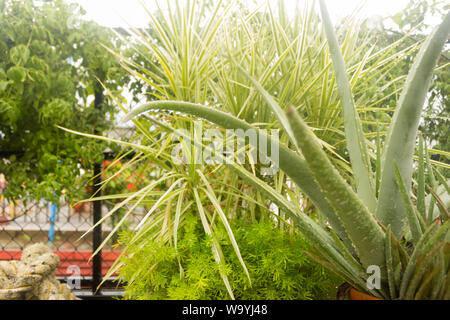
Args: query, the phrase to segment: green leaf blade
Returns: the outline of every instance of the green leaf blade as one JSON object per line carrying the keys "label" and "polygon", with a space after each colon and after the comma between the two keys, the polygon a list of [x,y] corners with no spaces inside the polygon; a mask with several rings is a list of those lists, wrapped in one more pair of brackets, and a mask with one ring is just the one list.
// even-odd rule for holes
{"label": "green leaf blade", "polygon": [[288,117],[291,123],[298,144],[305,156],[307,163],[326,198],[341,220],[362,262],[363,266],[376,265],[383,269],[385,265],[384,238],[384,233],[368,209],[339,174],[317,142],[315,136],[300,117],[294,107],[290,107]]}
{"label": "green leaf blade", "polygon": [[376,201],[368,150],[366,145],[361,123],[352,95],[350,83],[347,76],[345,63],[326,7],[323,0],[320,0],[320,6],[324,27],[328,42],[337,80],[338,88],[340,93],[344,116],[344,122],[347,146],[352,166],[357,188],[358,194],[369,209],[374,212],[376,208]]}
{"label": "green leaf blade", "polygon": [[391,123],[382,161],[382,170],[380,190],[377,211],[377,216],[384,225],[391,224],[393,233],[399,238],[403,230],[406,210],[401,202],[398,207],[396,201],[401,197],[400,192],[396,184],[395,173],[393,164],[397,163],[403,180],[409,192],[412,176],[412,165],[415,141],[422,109],[432,77],[437,60],[450,34],[450,13],[448,13],[443,22],[426,40],[415,60],[407,79]]}
{"label": "green leaf blade", "polygon": [[[304,160],[281,143],[279,145],[279,166],[311,200],[321,213],[326,217],[333,228],[339,235],[343,239],[348,241],[348,237],[339,219],[325,199],[310,170]],[[226,129],[240,129],[247,130],[256,128],[244,121],[224,112],[198,104],[180,101],[154,101],[137,107],[130,111],[121,122],[127,122],[143,112],[159,110],[165,110],[181,112],[202,118],[212,122]],[[266,135],[266,141],[270,144],[278,142],[272,141],[271,137]]]}

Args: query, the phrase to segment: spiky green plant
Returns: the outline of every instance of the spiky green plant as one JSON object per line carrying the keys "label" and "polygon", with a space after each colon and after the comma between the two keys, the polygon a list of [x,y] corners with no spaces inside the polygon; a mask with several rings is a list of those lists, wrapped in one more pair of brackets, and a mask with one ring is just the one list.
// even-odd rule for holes
{"label": "spiky green plant", "polygon": [[[134,45],[134,49],[143,59],[142,63],[117,54],[122,60],[124,67],[148,86],[150,95],[160,100],[178,100],[197,103],[218,104],[220,109],[236,117],[240,122],[234,128],[249,129],[254,127],[271,128],[280,128],[279,122],[286,125],[288,121],[282,117],[289,104],[298,105],[308,116],[308,123],[316,129],[317,135],[337,166],[349,178],[350,167],[334,148],[342,143],[342,117],[339,117],[338,98],[327,47],[319,27],[319,18],[315,11],[314,2],[305,2],[304,11],[296,8],[295,21],[289,21],[287,11],[280,0],[277,16],[269,5],[264,11],[258,10],[250,11],[245,7],[240,11],[232,10],[231,3],[225,6],[220,2],[214,6],[203,27],[199,25],[200,18],[197,12],[206,12],[205,1],[189,3],[184,9],[178,1],[173,16],[149,12],[151,28],[148,33],[141,30],[134,31],[139,43]],[[370,73],[381,73],[398,62],[398,58],[390,53],[400,41],[376,52],[372,50],[365,51],[372,40],[370,34],[359,34],[359,24],[351,21],[340,34],[343,38],[344,55],[352,74],[351,87],[360,92],[365,90]],[[312,176],[302,158],[295,157],[295,153],[282,145],[282,152],[285,156],[281,160],[284,164],[297,163],[290,171],[282,171],[270,182],[278,192],[286,193],[286,173],[291,177],[312,200],[339,235],[348,241],[340,223],[328,204],[321,196],[317,184],[307,177]],[[166,124],[170,133],[179,128],[188,128],[190,124],[186,121],[181,122],[177,120]],[[295,143],[292,132],[287,131],[280,136],[281,141]],[[300,192],[289,196],[303,203],[310,202]],[[272,107],[276,101],[269,95],[275,95],[280,107],[265,108],[264,103],[266,98]],[[251,86],[256,86],[260,92],[263,86],[268,93],[262,98]],[[245,187],[235,178],[232,186],[239,190]],[[359,105],[369,105],[373,103],[362,98]],[[261,194],[257,189],[253,197],[261,200]],[[404,52],[415,50],[413,45]],[[163,149],[156,154],[164,154]]]}
{"label": "spiky green plant", "polygon": [[[326,42],[318,26],[320,22],[312,2],[306,2],[304,10],[296,9],[296,20],[289,21],[286,9],[280,1],[277,16],[270,6],[252,11],[245,6],[236,9],[231,2],[188,1],[167,2],[172,9],[168,15],[160,11],[152,12],[148,10],[151,28],[134,30],[136,42],[124,38],[132,49],[132,58],[113,52],[122,62],[124,68],[144,83],[149,99],[181,100],[196,103],[217,103],[226,111],[240,119],[263,128],[279,128],[277,121],[284,113],[285,109],[276,109],[276,117],[265,107],[257,107],[265,102],[251,86],[260,83],[284,105],[291,104],[301,105],[309,115],[308,120],[316,129],[322,143],[333,157],[333,162],[349,177],[350,168],[334,146],[342,142],[342,120],[337,107],[338,101]],[[102,199],[119,201],[104,219],[115,216],[124,209],[125,214],[121,216],[113,233],[133,214],[134,207],[145,205],[149,213],[136,228],[136,238],[153,239],[157,238],[176,247],[178,230],[184,222],[185,209],[194,206],[203,223],[205,233],[214,235],[217,224],[226,223],[237,215],[247,216],[252,222],[270,215],[270,201],[256,188],[251,188],[232,171],[245,169],[255,172],[259,165],[229,168],[220,165],[213,168],[203,165],[177,165],[170,162],[176,128],[193,130],[195,125],[192,117],[180,117],[174,114],[134,121],[137,129],[136,143],[116,141],[137,151],[135,157],[124,166],[124,170],[133,170],[137,166],[145,167],[145,172],[155,180],[137,192],[105,196],[89,200]],[[345,55],[353,75],[352,86],[359,91],[364,91],[366,74],[374,70],[381,71],[399,61],[388,53],[396,44],[369,54],[363,52],[372,39],[369,34],[360,35],[357,23],[353,23],[340,33],[344,39]],[[299,190],[290,186],[285,172],[280,171],[276,175],[263,179],[278,192],[289,197],[296,206],[292,209],[315,215],[315,209]],[[302,170],[291,170],[290,173],[312,198],[320,190],[314,181],[302,180],[303,170],[309,175],[308,167],[284,146],[282,152],[287,155],[285,162],[294,161]],[[327,202],[317,196],[316,203],[326,219],[348,243],[342,227]],[[284,222],[285,212],[281,209],[278,216],[274,215],[276,226],[282,229],[291,228]],[[220,253],[220,244],[211,247],[217,262],[221,265],[225,260]],[[199,143],[199,136],[191,142],[190,137],[182,137],[183,147],[189,154],[188,145],[192,142]],[[235,252],[239,257],[239,249],[233,238],[233,232],[227,227]],[[282,141],[294,141],[292,133],[280,137]],[[119,258],[112,272],[121,266]],[[120,100],[116,99],[117,104],[126,112]],[[357,57],[364,55],[364,62],[358,61]],[[156,163],[156,167],[148,168],[148,163]],[[132,254],[124,247],[123,254]],[[111,180],[107,179],[103,186],[107,186]],[[113,239],[108,235],[104,243]],[[168,191],[157,191],[158,186]],[[210,123],[204,122],[203,126],[210,127]],[[184,272],[180,266],[180,276]]]}
{"label": "spiky green plant", "polygon": [[[379,175],[374,174],[368,155],[367,144],[355,106],[344,60],[324,3],[320,1],[322,18],[334,67],[343,110],[347,146],[353,171],[356,192],[337,171],[314,134],[298,114],[295,107],[289,107],[286,115],[276,100],[256,81],[251,82],[267,103],[267,112],[273,112],[295,149],[280,144],[280,167],[311,200],[328,219],[333,229],[327,230],[299,210],[281,194],[269,185],[240,166],[230,164],[230,168],[247,183],[253,186],[270,199],[291,218],[305,236],[314,244],[316,251],[310,255],[335,272],[357,289],[383,299],[450,299],[450,222],[448,210],[433,190],[429,190],[439,204],[440,214],[437,220],[428,219],[433,212],[432,206],[426,211],[423,204],[425,196],[425,180],[423,167],[427,166],[429,174],[433,180],[433,169],[429,166],[422,145],[418,153],[420,172],[417,200],[420,204],[418,208],[410,198],[414,149],[421,111],[437,59],[450,33],[450,12],[442,23],[430,36],[422,46],[405,84],[384,145],[382,157],[376,159]],[[131,111],[124,120],[131,119],[141,113],[152,110],[166,110],[177,111],[204,118],[225,128],[256,128],[250,124],[230,114],[195,103],[175,101],[156,101],[141,106]],[[369,286],[370,275],[366,271],[373,265],[380,267],[381,273],[380,286]],[[374,185],[379,185],[379,195],[377,198]],[[448,191],[446,180],[440,179]],[[377,146],[382,146],[379,140]]]}

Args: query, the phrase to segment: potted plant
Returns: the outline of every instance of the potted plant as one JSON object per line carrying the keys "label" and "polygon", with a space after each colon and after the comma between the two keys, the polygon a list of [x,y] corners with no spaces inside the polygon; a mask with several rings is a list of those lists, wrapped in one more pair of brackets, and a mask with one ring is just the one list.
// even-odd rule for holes
{"label": "potted plant", "polygon": [[[448,192],[448,184],[429,164],[421,141],[418,150],[418,172],[416,202],[410,198],[414,152],[421,111],[438,57],[450,34],[450,12],[443,22],[425,41],[408,76],[396,108],[383,149],[379,132],[377,132],[375,167],[374,171],[360,120],[354,104],[343,58],[325,4],[320,0],[322,18],[335,71],[343,109],[347,148],[352,166],[354,185],[350,185],[338,172],[329,159],[315,135],[299,115],[295,107],[290,106],[287,114],[261,85],[243,70],[279,121],[290,141],[293,149],[266,136],[268,143],[275,143],[279,149],[279,166],[316,206],[331,228],[324,227],[299,210],[282,195],[266,183],[240,166],[232,163],[228,165],[230,169],[269,198],[288,215],[308,240],[314,244],[315,250],[309,254],[350,284],[353,289],[378,299],[450,299],[450,224],[448,210],[433,190],[428,188],[428,194],[434,197],[433,204],[425,207],[426,184],[425,167],[432,182],[438,179]],[[133,109],[123,121],[127,121],[144,112],[152,110],[165,110],[182,112],[200,117],[228,129],[258,129],[244,121],[216,109],[193,103],[178,101],[154,101]],[[433,218],[434,204],[440,209],[438,219]]]}

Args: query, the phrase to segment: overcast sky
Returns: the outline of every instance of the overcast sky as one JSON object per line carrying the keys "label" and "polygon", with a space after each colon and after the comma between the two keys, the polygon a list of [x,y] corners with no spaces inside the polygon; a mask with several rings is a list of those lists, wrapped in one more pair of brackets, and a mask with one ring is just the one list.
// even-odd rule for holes
{"label": "overcast sky", "polygon": [[[111,27],[127,27],[130,25],[134,27],[144,27],[148,25],[149,18],[146,12],[143,8],[139,0],[64,0],[69,3],[75,2],[79,4],[87,11],[86,18],[91,19],[104,26]],[[364,18],[374,16],[388,16],[401,11],[410,0],[326,0],[332,19],[335,21],[340,18],[350,15],[357,9],[359,18]],[[286,8],[290,7],[295,8],[297,3],[301,8],[305,0],[285,0]],[[142,0],[148,9],[155,7],[154,0]],[[167,0],[160,0],[159,3],[162,7]],[[271,3],[276,4],[277,0],[269,0]],[[262,4],[268,0],[257,0]],[[128,99],[132,105],[131,99]],[[183,2],[183,0],[178,1]]]}
{"label": "overcast sky", "polygon": [[[122,26],[126,27],[127,23],[136,27],[141,27],[147,25],[148,17],[145,11],[138,0],[66,0],[66,1],[79,3],[87,12],[87,18],[93,20],[102,25],[112,27]],[[359,13],[359,17],[382,16],[388,16],[400,11],[405,7],[409,0],[328,0],[327,3],[330,13],[334,19],[351,14],[357,7],[363,7]],[[295,7],[295,3],[301,3],[305,0],[285,0],[287,6]],[[151,9],[153,1],[143,0],[147,7]],[[270,2],[276,3],[276,0],[270,0]],[[166,0],[158,1],[162,4]],[[266,0],[261,0],[262,4]]]}

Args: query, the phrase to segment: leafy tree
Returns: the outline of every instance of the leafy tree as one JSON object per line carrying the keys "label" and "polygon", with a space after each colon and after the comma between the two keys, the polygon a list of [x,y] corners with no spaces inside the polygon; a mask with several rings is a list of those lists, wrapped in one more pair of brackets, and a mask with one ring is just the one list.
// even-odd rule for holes
{"label": "leafy tree", "polygon": [[114,57],[103,48],[100,43],[116,48],[121,44],[114,39],[111,31],[92,22],[83,20],[84,10],[75,4],[68,5],[62,0],[35,1],[31,0],[18,1],[8,0],[0,0],[0,105],[0,171],[5,174],[9,182],[8,187],[4,192],[4,196],[19,198],[26,196],[57,200],[65,189],[69,198],[75,197],[78,192],[74,186],[81,186],[80,179],[89,178],[89,173],[84,178],[80,175],[80,168],[89,172],[93,162],[100,163],[105,145],[91,139],[76,136],[58,129],[56,125],[67,127],[85,132],[101,132],[110,127],[114,118],[115,108],[107,100],[97,99],[97,108],[94,102],[96,93],[99,98],[103,90],[99,80],[111,90],[118,90],[126,77],[117,64]]}
{"label": "leafy tree", "polygon": [[[447,44],[446,50],[441,55],[435,73],[435,78],[430,89],[430,92],[425,110],[426,115],[425,119],[420,128],[429,145],[436,149],[446,151],[450,150],[449,128],[450,110],[450,48]],[[424,39],[427,31],[431,29],[431,17],[435,17],[437,21],[441,21],[450,9],[450,5],[444,1],[434,0],[423,1],[411,0],[403,12],[398,13],[391,18],[397,25],[400,30],[404,32],[413,33],[409,37],[410,41],[415,41]],[[436,154],[433,158],[444,162],[450,165],[450,160],[448,156]],[[413,25],[420,26],[414,30]]]}
{"label": "leafy tree", "polygon": [[[377,45],[384,46],[404,38],[405,40],[396,48],[396,52],[400,53],[408,48],[416,47],[423,42],[434,26],[432,21],[442,21],[444,17],[450,8],[450,5],[444,1],[436,0],[411,0],[403,10],[385,19],[383,25],[394,24],[393,28],[386,28],[385,26],[379,30],[377,37]],[[429,92],[428,98],[424,110],[424,121],[421,123],[420,130],[426,141],[428,146],[438,150],[446,151],[450,150],[449,129],[450,107],[450,47],[446,46],[440,57]],[[411,67],[414,56],[410,55],[400,60],[390,71],[385,80],[387,85],[393,79],[398,78],[406,73]],[[448,156],[442,154],[435,153],[430,156],[435,160],[450,164],[450,160]],[[402,84],[402,80],[390,89],[392,93]],[[396,101],[395,93],[392,97],[392,101]],[[395,105],[390,105],[390,107],[395,107]],[[448,176],[448,169],[446,173]]]}

